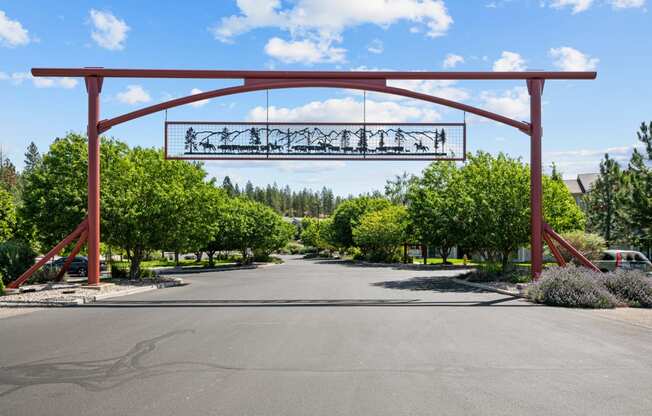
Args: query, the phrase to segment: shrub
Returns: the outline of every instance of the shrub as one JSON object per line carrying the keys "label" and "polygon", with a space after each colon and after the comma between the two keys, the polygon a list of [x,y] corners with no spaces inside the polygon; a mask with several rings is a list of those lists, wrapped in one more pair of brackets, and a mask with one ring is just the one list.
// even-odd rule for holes
{"label": "shrub", "polygon": [[391,262],[400,259],[399,249],[400,245],[405,241],[407,224],[407,212],[404,207],[396,206],[389,206],[381,210],[368,212],[362,216],[360,223],[353,228],[353,237],[354,241],[360,248],[368,260],[372,261]]}
{"label": "shrub", "polygon": [[614,272],[608,273],[602,277],[602,281],[606,288],[610,292],[621,301],[631,306],[637,307],[652,308],[652,280],[639,271],[618,269]]}
{"label": "shrub", "polygon": [[33,274],[28,280],[27,284],[35,284],[52,282],[56,280],[60,270],[60,268],[48,267],[42,267]]}
{"label": "shrub", "polygon": [[5,284],[11,282],[17,278],[31,266],[34,264],[36,254],[32,248],[27,243],[19,241],[8,241],[0,244],[0,274]]}
{"label": "shrub", "polygon": [[[605,240],[599,234],[586,233],[582,231],[572,231],[562,235],[564,239],[590,260],[595,260],[599,259],[603,251],[607,248]],[[561,254],[567,262],[576,261],[563,247],[560,247]]]}
{"label": "shrub", "polygon": [[114,279],[125,279],[129,276],[129,271],[128,266],[120,265],[116,264],[112,264],[111,267],[111,277]]}
{"label": "shrub", "polygon": [[1,278],[0,279],[0,296],[3,296],[5,294],[4,289],[5,289],[4,284]]}
{"label": "shrub", "polygon": [[565,267],[553,267],[545,270],[540,280],[531,286],[528,291],[528,296],[536,302],[554,306],[591,308],[612,308],[618,304],[617,298],[609,292],[602,283],[602,277],[600,273],[584,268],[569,265]]}

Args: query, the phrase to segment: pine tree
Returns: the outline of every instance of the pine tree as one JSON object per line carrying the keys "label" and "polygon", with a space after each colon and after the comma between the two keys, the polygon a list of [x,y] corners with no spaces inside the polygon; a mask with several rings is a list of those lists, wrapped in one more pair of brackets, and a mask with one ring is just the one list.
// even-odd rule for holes
{"label": "pine tree", "polygon": [[42,158],[36,144],[32,141],[28,146],[24,155],[25,156],[24,165],[24,171],[29,172],[33,170],[41,162]]}
{"label": "pine tree", "polygon": [[640,151],[635,148],[629,164],[629,169],[626,176],[627,196],[624,202],[626,207],[627,221],[631,231],[634,242],[638,244],[643,248],[647,248],[649,255],[649,250],[652,246],[652,132],[652,121],[647,125],[642,122],[640,129],[637,133],[638,140],[644,145],[644,150]]}
{"label": "pine tree", "polygon": [[621,200],[621,192],[623,181],[623,173],[618,163],[606,153],[603,160],[600,164],[600,175],[584,198],[586,206],[586,213],[588,222],[587,226],[590,231],[600,234],[604,238],[609,246],[620,240],[623,234],[623,212]]}

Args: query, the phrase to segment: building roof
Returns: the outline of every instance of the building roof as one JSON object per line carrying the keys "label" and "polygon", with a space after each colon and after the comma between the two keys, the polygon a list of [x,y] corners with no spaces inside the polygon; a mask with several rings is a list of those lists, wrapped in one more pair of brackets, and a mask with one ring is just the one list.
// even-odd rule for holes
{"label": "building roof", "polygon": [[571,194],[575,195],[579,194],[583,194],[582,189],[577,179],[569,179],[562,181],[565,183]]}
{"label": "building roof", "polygon": [[598,173],[588,173],[586,174],[578,174],[578,179],[577,179],[581,187],[582,187],[583,193],[589,192],[594,182],[598,179],[599,175]]}
{"label": "building roof", "polygon": [[583,174],[578,174],[577,179],[569,179],[563,180],[569,190],[573,195],[581,195],[587,193],[591,188],[593,184],[599,177],[599,173],[587,173]]}

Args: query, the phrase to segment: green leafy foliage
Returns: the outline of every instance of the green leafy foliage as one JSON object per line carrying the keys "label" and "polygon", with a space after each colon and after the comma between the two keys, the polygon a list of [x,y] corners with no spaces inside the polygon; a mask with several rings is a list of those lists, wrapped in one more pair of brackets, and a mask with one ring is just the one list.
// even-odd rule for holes
{"label": "green leafy foliage", "polygon": [[629,169],[625,178],[626,182],[626,195],[624,199],[626,217],[632,241],[644,247],[652,248],[652,121],[648,124],[642,123],[637,134],[638,139],[644,147],[643,152],[635,148],[629,164]]}
{"label": "green leafy foliage", "polygon": [[[600,235],[592,233],[586,233],[582,231],[573,231],[571,232],[563,233],[562,237],[586,257],[590,260],[598,260],[603,252],[607,247],[605,240]],[[566,261],[576,261],[573,256],[562,247],[560,249],[562,255]]]}
{"label": "green leafy foliage", "polygon": [[0,242],[6,241],[12,237],[16,223],[16,218],[14,196],[3,188],[0,188]]}
{"label": "green leafy foliage", "polygon": [[405,241],[408,219],[407,210],[401,206],[389,206],[382,209],[369,211],[362,216],[359,222],[353,229],[352,233],[355,244],[361,248],[363,254],[368,260],[375,261],[385,261],[390,262],[396,260],[399,247]]}
{"label": "green leafy foliage", "polygon": [[363,215],[368,212],[375,211],[385,208],[392,204],[386,199],[363,196],[345,201],[338,206],[333,214],[332,235],[332,242],[337,246],[344,249],[354,246],[352,230],[358,225]]}
{"label": "green leafy foliage", "polygon": [[463,188],[459,186],[461,175],[453,162],[432,163],[423,173],[421,178],[413,179],[408,195],[408,209],[411,225],[416,235],[413,242],[421,242],[438,249],[445,264],[452,248],[464,239],[466,232],[463,222],[468,218],[462,193]]}
{"label": "green leafy foliage", "polygon": [[2,279],[6,284],[16,279],[33,264],[36,256],[35,252],[27,243],[19,241],[11,240],[0,244],[0,275]]}
{"label": "green leafy foliage", "polygon": [[624,177],[619,165],[614,159],[610,159],[607,153],[600,164],[600,174],[597,180],[593,184],[590,190],[584,197],[588,222],[587,227],[589,231],[597,233],[602,236],[608,245],[610,245],[622,239],[625,233],[624,227],[625,223],[622,200]]}

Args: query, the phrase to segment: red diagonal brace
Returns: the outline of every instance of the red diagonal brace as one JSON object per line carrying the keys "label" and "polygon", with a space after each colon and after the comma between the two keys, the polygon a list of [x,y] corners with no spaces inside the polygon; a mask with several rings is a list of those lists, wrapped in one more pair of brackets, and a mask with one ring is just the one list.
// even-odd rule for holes
{"label": "red diagonal brace", "polygon": [[550,237],[550,235],[545,231],[544,230],[543,237],[546,243],[550,249],[557,262],[559,266],[563,267],[566,266],[566,262],[558,249]]}
{"label": "red diagonal brace", "polygon": [[39,269],[66,246],[76,239],[87,227],[87,219],[84,219],[75,230],[60,242],[52,249],[40,260],[23,273],[20,277],[9,284],[7,288],[18,288],[26,281]]}
{"label": "red diagonal brace", "polygon": [[76,244],[64,263],[56,278],[56,281],[61,281],[66,272],[69,268],[75,258],[82,248],[86,242],[87,238],[87,229],[85,228],[79,238]]}
{"label": "red diagonal brace", "polygon": [[563,247],[570,252],[572,256],[576,258],[582,265],[588,268],[597,272],[600,272],[600,269],[596,266],[569,243],[565,240],[558,234],[545,222],[543,225],[545,231],[548,235],[554,239]]}

